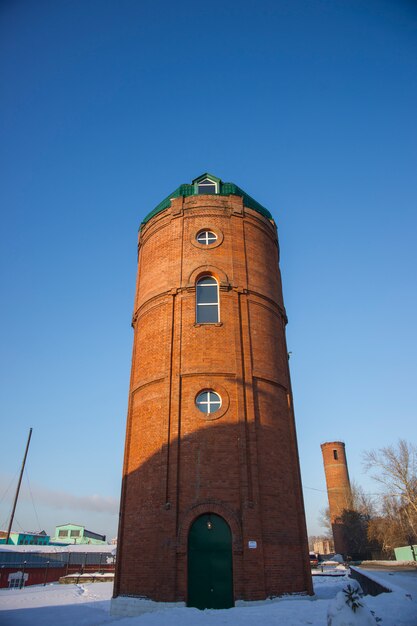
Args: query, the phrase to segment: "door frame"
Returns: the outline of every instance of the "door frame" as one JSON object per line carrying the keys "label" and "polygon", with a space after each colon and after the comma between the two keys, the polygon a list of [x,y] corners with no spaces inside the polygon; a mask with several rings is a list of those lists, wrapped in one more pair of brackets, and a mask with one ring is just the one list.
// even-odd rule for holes
{"label": "door frame", "polygon": [[[206,518],[207,526],[207,532],[211,532],[209,524],[216,525],[216,518],[221,524],[220,533],[227,532],[227,548],[225,543],[225,548],[220,550],[223,554],[227,570],[230,565],[230,573],[225,571],[226,590],[224,594],[225,604],[230,606],[198,606],[196,607],[201,609],[210,608],[217,608],[221,609],[234,607],[235,601],[234,579],[233,536],[232,528],[225,517],[214,511],[206,511],[194,517],[188,527],[187,540],[187,606],[196,606],[195,599],[193,604],[189,604],[190,590],[191,581],[190,580],[190,561],[192,557],[190,547],[190,539],[192,530],[199,520],[203,522],[202,518]],[[217,549],[211,550],[208,543],[207,550],[202,549],[202,556],[205,554],[210,564],[214,565],[212,558],[216,556]]]}

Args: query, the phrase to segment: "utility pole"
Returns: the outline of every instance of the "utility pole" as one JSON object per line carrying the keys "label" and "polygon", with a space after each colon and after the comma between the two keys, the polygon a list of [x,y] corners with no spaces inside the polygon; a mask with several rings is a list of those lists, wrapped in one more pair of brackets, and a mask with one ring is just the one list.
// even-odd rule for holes
{"label": "utility pole", "polygon": [[19,493],[26,460],[30,442],[33,428],[30,428],[25,452],[20,473],[19,479],[16,492],[12,511],[6,538],[6,545],[8,544],[10,536],[12,526]]}

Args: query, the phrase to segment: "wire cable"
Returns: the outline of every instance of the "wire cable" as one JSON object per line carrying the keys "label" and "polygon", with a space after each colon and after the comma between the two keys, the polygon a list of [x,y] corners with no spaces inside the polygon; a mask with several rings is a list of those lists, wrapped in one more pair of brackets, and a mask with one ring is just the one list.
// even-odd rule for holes
{"label": "wire cable", "polygon": [[27,483],[31,499],[33,507],[34,510],[39,532],[41,531],[41,527],[38,516],[32,492],[30,485],[28,473],[27,469],[25,467],[25,473],[27,481]]}
{"label": "wire cable", "polygon": [[[382,492],[376,493],[363,493],[364,496],[395,496],[402,495],[398,493],[396,494],[394,493],[390,494],[386,494]],[[320,489],[311,487],[304,485],[303,484],[303,489],[307,489],[312,490],[323,493],[328,493],[327,490]]]}
{"label": "wire cable", "polygon": [[0,504],[2,503],[7,494],[10,489],[10,488],[14,482],[19,472],[19,470],[17,470],[9,485],[3,495],[0,500]]}
{"label": "wire cable", "polygon": [[8,522],[10,519],[12,513],[13,505],[11,505],[7,516],[6,516],[5,520],[2,524],[2,528],[6,529],[8,526]]}

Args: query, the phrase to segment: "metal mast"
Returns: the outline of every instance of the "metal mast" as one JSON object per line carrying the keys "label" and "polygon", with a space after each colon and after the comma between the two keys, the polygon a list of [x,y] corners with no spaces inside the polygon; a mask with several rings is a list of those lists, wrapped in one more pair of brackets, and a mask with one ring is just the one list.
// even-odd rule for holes
{"label": "metal mast", "polygon": [[6,538],[6,546],[9,542],[9,540],[12,526],[16,507],[19,493],[23,474],[26,460],[30,442],[33,428],[30,428],[25,452],[20,473],[19,479],[16,492],[12,511]]}

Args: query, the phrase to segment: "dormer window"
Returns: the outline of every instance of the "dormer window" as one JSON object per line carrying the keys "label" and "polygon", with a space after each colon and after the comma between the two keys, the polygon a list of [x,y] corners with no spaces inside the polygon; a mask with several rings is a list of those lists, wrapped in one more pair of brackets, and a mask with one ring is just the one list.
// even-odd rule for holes
{"label": "dormer window", "polygon": [[217,183],[212,180],[208,178],[204,178],[204,179],[198,182],[198,193],[199,195],[204,194],[216,194],[218,191],[217,187]]}

